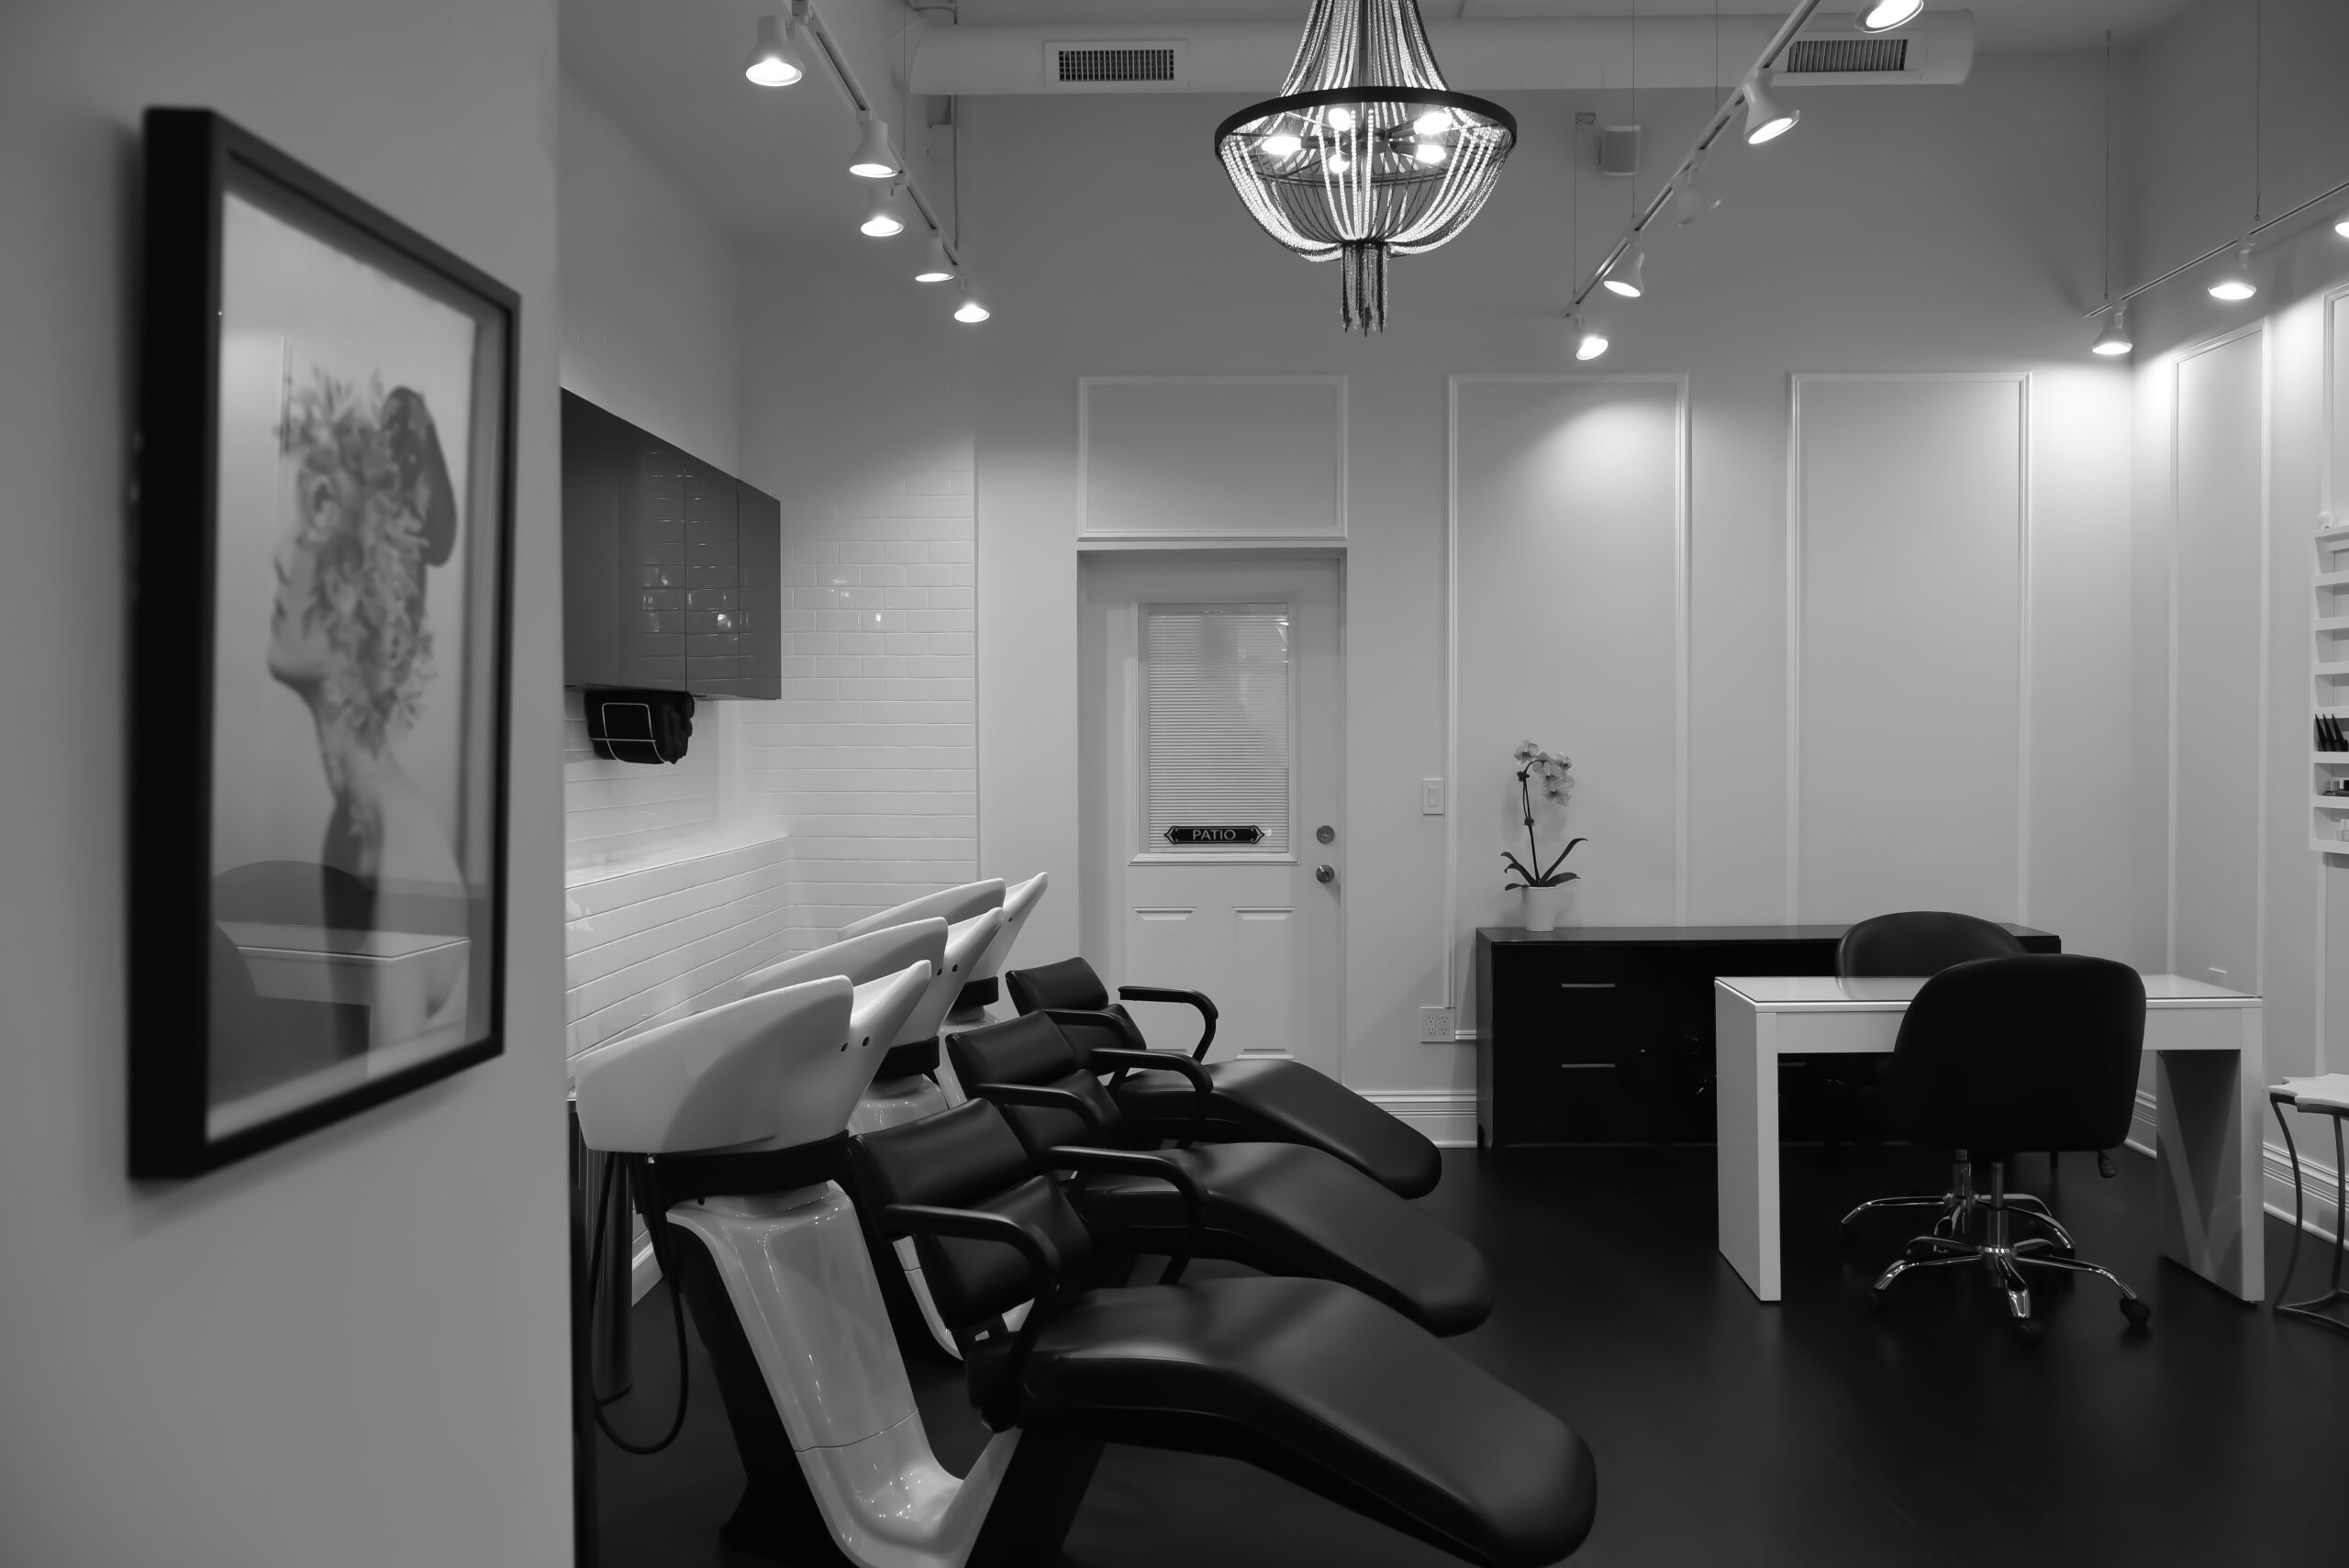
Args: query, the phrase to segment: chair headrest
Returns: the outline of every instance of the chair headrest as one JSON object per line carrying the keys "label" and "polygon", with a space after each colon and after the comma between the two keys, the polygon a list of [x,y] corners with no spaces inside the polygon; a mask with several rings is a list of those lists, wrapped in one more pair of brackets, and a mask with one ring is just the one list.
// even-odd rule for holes
{"label": "chair headrest", "polygon": [[985,1083],[1028,1084],[1050,1083],[1079,1070],[1085,1065],[1075,1048],[1055,1021],[1040,1012],[950,1035],[945,1043],[957,1078],[966,1086]]}
{"label": "chair headrest", "polygon": [[908,901],[849,924],[840,933],[843,940],[888,927],[936,917],[956,923],[989,909],[1000,908],[1004,901],[1005,883],[998,877],[952,887]]}
{"label": "chair headrest", "polygon": [[1016,1008],[1023,1014],[1048,1008],[1097,1010],[1109,1006],[1108,992],[1090,964],[1080,956],[1056,962],[1008,973],[1002,978]]}

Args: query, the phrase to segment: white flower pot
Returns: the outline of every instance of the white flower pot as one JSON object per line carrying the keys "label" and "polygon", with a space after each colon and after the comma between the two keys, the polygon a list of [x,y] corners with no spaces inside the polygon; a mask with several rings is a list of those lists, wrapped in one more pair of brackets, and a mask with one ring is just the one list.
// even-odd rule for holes
{"label": "white flower pot", "polygon": [[1528,886],[1521,889],[1523,928],[1530,932],[1545,932],[1553,930],[1570,911],[1575,883],[1545,887]]}

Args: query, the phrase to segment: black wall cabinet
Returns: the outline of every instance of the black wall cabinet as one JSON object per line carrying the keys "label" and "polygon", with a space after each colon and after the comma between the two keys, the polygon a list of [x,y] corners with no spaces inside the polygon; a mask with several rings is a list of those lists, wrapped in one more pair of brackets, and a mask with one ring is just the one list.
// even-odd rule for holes
{"label": "black wall cabinet", "polygon": [[567,391],[562,395],[566,684],[684,691],[701,698],[777,698],[780,695],[780,502]]}

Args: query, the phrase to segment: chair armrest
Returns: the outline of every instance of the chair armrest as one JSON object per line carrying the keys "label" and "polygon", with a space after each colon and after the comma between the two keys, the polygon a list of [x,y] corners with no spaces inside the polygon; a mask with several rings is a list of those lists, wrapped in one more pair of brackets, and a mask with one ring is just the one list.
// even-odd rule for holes
{"label": "chair armrest", "polygon": [[1186,1239],[1180,1251],[1171,1260],[1159,1283],[1176,1284],[1197,1249],[1205,1221],[1205,1199],[1193,1173],[1186,1167],[1161,1153],[1060,1145],[1048,1151],[1045,1162],[1055,1168],[1080,1171],[1115,1172],[1163,1180],[1171,1184],[1185,1199],[1188,1218]]}
{"label": "chair armrest", "polygon": [[986,1212],[921,1205],[893,1204],[883,1207],[880,1217],[884,1224],[910,1234],[922,1233],[1012,1245],[1040,1277],[1026,1318],[981,1402],[983,1418],[996,1431],[1013,1423],[1019,1373],[1061,1289],[1061,1264],[1056,1247],[1041,1230],[1009,1217]]}
{"label": "chair armrest", "polygon": [[1114,1009],[1093,1010],[1087,1009],[1046,1008],[1042,1010],[1044,1015],[1057,1024],[1108,1029],[1126,1043],[1125,1049],[1146,1051],[1149,1048],[1146,1040],[1132,1019],[1121,1012]]}
{"label": "chair armrest", "polygon": [[1122,985],[1118,989],[1120,1000],[1174,1004],[1193,1006],[1201,1014],[1204,1033],[1192,1053],[1192,1061],[1203,1062],[1215,1036],[1219,1015],[1212,1000],[1199,992],[1183,989],[1139,985]]}
{"label": "chair armrest", "polygon": [[1045,1086],[986,1083],[969,1087],[968,1094],[998,1104],[1062,1110],[1078,1115],[1085,1122],[1088,1131],[1099,1137],[1108,1134],[1096,1107],[1074,1091]]}
{"label": "chair armrest", "polygon": [[1203,1134],[1205,1118],[1213,1093],[1213,1084],[1204,1069],[1193,1059],[1175,1052],[1110,1048],[1094,1050],[1092,1059],[1119,1068],[1119,1081],[1128,1070],[1176,1072],[1185,1076],[1193,1090],[1193,1111],[1189,1127],[1179,1140],[1179,1146],[1187,1148]]}

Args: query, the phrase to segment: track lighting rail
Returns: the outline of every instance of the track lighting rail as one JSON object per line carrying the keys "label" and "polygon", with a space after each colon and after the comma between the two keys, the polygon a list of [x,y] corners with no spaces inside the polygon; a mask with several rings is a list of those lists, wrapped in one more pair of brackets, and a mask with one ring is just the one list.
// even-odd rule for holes
{"label": "track lighting rail", "polygon": [[2082,314],[2082,320],[2097,318],[2116,306],[2123,306],[2154,288],[2228,253],[2245,248],[2263,235],[2317,207],[2332,203],[2349,192],[2349,181],[2344,181],[2244,231],[2241,236],[2225,240],[2165,272],[2133,287]]}
{"label": "track lighting rail", "polygon": [[[792,0],[791,12],[803,34],[815,41],[836,86],[858,116],[876,115],[874,102],[864,91],[844,52],[829,31],[813,0]],[[902,167],[904,154],[899,151],[900,172],[893,180],[909,198],[930,232],[945,249],[948,257],[959,270],[962,261],[955,237],[951,235],[909,171]]]}
{"label": "track lighting rail", "polygon": [[1569,310],[1576,312],[1620,258],[1631,249],[1692,172],[1692,166],[1705,155],[1749,99],[1750,89],[1767,72],[1823,1],[1800,0],[1765,46],[1734,91],[1723,100],[1704,129],[1631,227],[1575,293]]}

